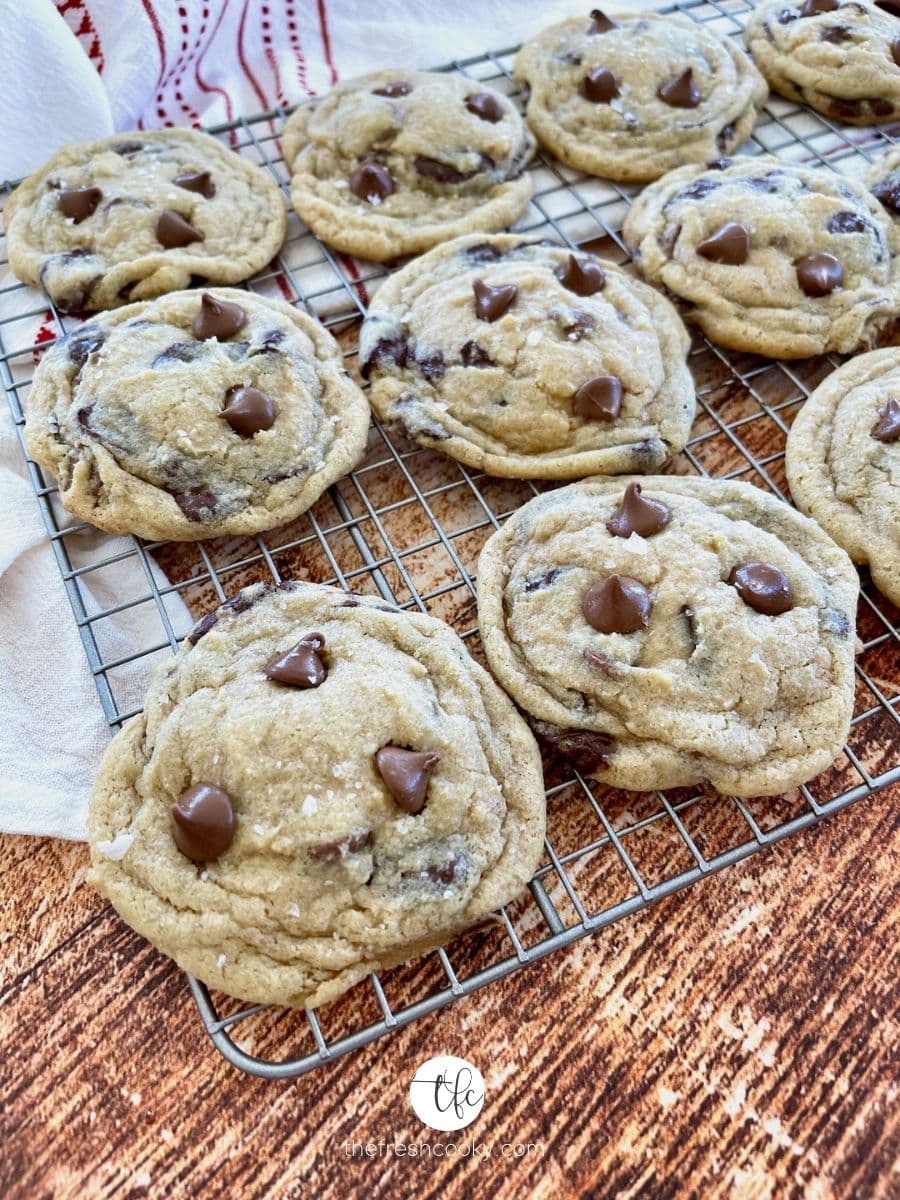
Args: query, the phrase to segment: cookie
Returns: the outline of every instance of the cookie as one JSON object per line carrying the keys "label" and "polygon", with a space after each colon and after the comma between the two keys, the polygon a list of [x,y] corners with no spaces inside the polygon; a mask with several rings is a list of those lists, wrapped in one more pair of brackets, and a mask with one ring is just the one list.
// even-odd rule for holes
{"label": "cookie", "polygon": [[859,0],[767,0],[754,6],[745,28],[745,40],[755,62],[771,87],[781,95],[810,107],[842,123],[864,125],[893,120],[900,114],[900,21],[875,4]]}
{"label": "cookie", "polygon": [[686,319],[700,326],[710,340],[726,347],[775,357],[800,358],[831,351],[849,353],[890,338],[900,309],[900,237],[885,212],[863,185],[827,170],[780,161],[771,156],[720,160],[705,167],[689,166],[670,173],[643,191],[628,213],[622,233],[643,276],[681,301]]}
{"label": "cookie", "polygon": [[640,479],[592,479],[538,496],[520,509],[486,542],[478,566],[478,602],[482,639],[491,671],[521,708],[532,716],[537,734],[549,745],[611,786],[643,791],[709,783],[719,791],[743,796],[781,793],[826,769],[840,752],[848,731],[854,700],[854,623],[859,581],[847,555],[812,521],[752,485],[720,480],[658,476]]}
{"label": "cookie", "polygon": [[900,146],[889,148],[872,163],[867,176],[868,185],[873,194],[896,221],[900,218]]}
{"label": "cookie", "polygon": [[511,235],[470,236],[452,241],[409,263],[381,284],[359,338],[362,370],[371,380],[370,401],[379,418],[399,423],[413,440],[490,474],[523,478],[571,479],[590,474],[653,470],[685,444],[695,409],[694,386],[685,361],[690,342],[680,318],[666,299],[615,265],[559,245]]}
{"label": "cookie", "polygon": [[540,759],[534,739],[512,705],[446,624],[328,587],[302,583],[246,589],[198,624],[175,658],[158,670],[143,711],[116,736],[103,759],[92,795],[89,822],[93,881],[130,925],[206,984],[249,1001],[313,1008],[337,996],[370,973],[423,953],[518,896],[542,856],[545,806]]}
{"label": "cookie", "polygon": [[733,150],[748,138],[769,92],[763,78],[735,42],[714,32],[709,26],[679,16],[651,14],[608,16],[596,9],[589,17],[572,18],[553,25],[522,46],[515,63],[515,75],[528,89],[526,119],[541,143],[565,164],[591,174],[621,181],[647,182],[684,163],[702,162]]}
{"label": "cookie", "polygon": [[192,282],[237,283],[264,267],[280,249],[286,232],[286,212],[280,190],[274,178],[206,134],[188,130],[166,129],[114,135],[96,142],[65,146],[15,190],[4,211],[10,267],[22,282],[42,286],[62,313],[112,308],[186,287]]}
{"label": "cookie", "polygon": [[785,463],[792,496],[799,507],[821,525],[856,563],[869,563],[874,584],[900,607],[900,349],[886,349],[853,358],[828,376],[809,397],[795,418],[788,437]]}
{"label": "cookie", "polygon": [[364,396],[344,371],[341,349],[317,320],[290,305],[234,289],[179,292],[104,314],[54,344],[41,358],[27,402],[25,438],[30,455],[58,479],[61,503],[73,514],[109,532],[153,539],[191,540],[262,531],[296,518],[361,458],[366,441],[370,411]]}
{"label": "cookie", "polygon": [[283,136],[284,157],[292,172],[291,196],[296,211],[320,239],[341,251],[376,261],[417,253],[467,231],[498,231],[513,222],[529,203],[533,184],[524,169],[534,151],[534,141],[513,102],[501,93],[462,75],[388,69],[339,84],[322,101],[302,106],[288,119]]}

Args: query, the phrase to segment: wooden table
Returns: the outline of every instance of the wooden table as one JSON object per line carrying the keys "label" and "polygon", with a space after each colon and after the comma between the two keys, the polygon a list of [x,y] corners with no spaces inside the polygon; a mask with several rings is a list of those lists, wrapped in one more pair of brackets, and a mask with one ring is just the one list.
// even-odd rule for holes
{"label": "wooden table", "polygon": [[[900,948],[900,789],[894,788],[760,854],[349,1057],[293,1081],[270,1083],[240,1075],[223,1061],[202,1032],[183,976],[129,930],[85,883],[87,852],[81,845],[25,838],[1,838],[3,953],[0,1028],[3,1089],[0,1194],[8,1200],[116,1197],[340,1198],[521,1197],[795,1197],[866,1199],[899,1194],[900,1123],[896,1098]],[[456,1053],[478,1064],[486,1079],[485,1110],[470,1128],[455,1136],[432,1133],[410,1111],[407,1087],[418,1063],[438,1053]],[[346,1141],[493,1145],[492,1158],[349,1158]],[[519,1158],[503,1157],[501,1142],[537,1147]]]}

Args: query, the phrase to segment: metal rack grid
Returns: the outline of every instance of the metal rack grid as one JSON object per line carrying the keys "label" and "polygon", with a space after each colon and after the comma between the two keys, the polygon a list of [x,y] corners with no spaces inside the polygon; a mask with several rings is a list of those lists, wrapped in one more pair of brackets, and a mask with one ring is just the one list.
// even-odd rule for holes
{"label": "metal rack grid", "polygon": [[[546,763],[549,831],[543,861],[524,898],[499,913],[497,921],[458,937],[448,947],[361,985],[315,1014],[243,1006],[189,980],[204,1026],[221,1053],[237,1068],[271,1078],[298,1075],[340,1056],[806,827],[900,779],[900,681],[897,677],[897,611],[862,576],[855,715],[845,754],[828,772],[786,796],[757,801],[717,796],[706,788],[644,794],[613,792],[551,760]],[[479,547],[512,511],[546,485],[493,479],[418,448],[374,421],[365,460],[299,521],[264,536],[176,546],[100,537],[62,513],[54,484],[29,462],[30,476],[106,716],[114,729],[140,709],[135,700],[150,668],[176,649],[190,621],[250,581],[305,577],[368,593],[446,619],[479,655],[473,572]],[[670,470],[746,479],[787,499],[782,450],[792,415],[838,360],[834,357],[789,363],[724,352],[697,335],[690,357],[698,392],[698,415],[687,448]],[[308,307],[341,339],[351,371],[356,359],[356,334],[371,291],[387,269],[336,254],[315,239],[292,213],[287,241],[276,262],[246,285]],[[585,177],[540,154],[534,164],[534,197],[516,230],[548,234],[622,262],[628,257],[618,232],[633,189]],[[743,153],[769,152],[853,174],[896,140],[900,127],[844,130],[801,107],[773,97]],[[30,375],[40,352],[79,322],[58,313],[47,298],[10,278],[6,266],[0,294],[0,372],[20,439]],[[210,130],[273,173],[287,196],[287,177],[277,137],[287,113],[279,109]],[[742,0],[689,0],[674,7],[729,36],[739,36],[752,5]],[[446,66],[514,94],[513,48],[452,63]],[[123,654],[104,634],[104,622],[142,608],[155,614],[154,632]],[[108,567],[129,566],[137,592],[98,607],[92,582]]]}

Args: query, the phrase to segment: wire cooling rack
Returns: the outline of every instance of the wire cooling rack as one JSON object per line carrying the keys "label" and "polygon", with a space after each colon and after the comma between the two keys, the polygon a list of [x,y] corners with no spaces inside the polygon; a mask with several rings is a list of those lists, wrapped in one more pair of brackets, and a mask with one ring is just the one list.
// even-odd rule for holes
{"label": "wire cooling rack", "polygon": [[[217,1049],[237,1068],[271,1078],[297,1075],[353,1050],[838,811],[900,778],[900,734],[897,611],[872,587],[863,571],[854,719],[847,747],[831,770],[785,796],[757,800],[720,797],[705,788],[642,794],[611,791],[549,759],[546,764],[549,831],[544,859],[527,893],[490,922],[433,954],[369,980],[314,1014],[244,1006],[189,980],[201,1018]],[[489,478],[417,447],[373,421],[366,459],[302,518],[264,536],[175,546],[101,536],[63,514],[53,482],[29,462],[30,475],[106,716],[112,729],[137,712],[150,669],[173,652],[193,621],[240,587],[255,580],[312,579],[369,594],[447,619],[479,657],[473,572],[479,549],[510,513],[546,485]],[[723,352],[697,335],[690,358],[698,394],[698,413],[689,444],[669,470],[744,479],[787,499],[783,462],[784,440],[794,412],[838,361],[832,357],[789,363]],[[355,372],[358,327],[369,298],[388,269],[337,255],[315,239],[292,213],[284,251],[248,288],[307,306],[337,335]],[[618,262],[628,259],[619,232],[633,189],[582,176],[541,155],[534,164],[534,197],[516,228],[590,248]],[[771,152],[856,176],[900,134],[900,127],[845,130],[796,105],[773,97],[743,153]],[[19,436],[33,365],[47,345],[79,322],[59,314],[45,296],[12,280],[6,267],[0,295],[0,372]],[[287,177],[278,139],[286,113],[280,109],[217,127],[210,132],[273,172],[287,195]],[[743,0],[689,0],[678,9],[728,36],[739,36],[751,5]],[[447,66],[513,94],[513,48],[452,63]],[[115,632],[124,622],[130,631],[131,644]]]}

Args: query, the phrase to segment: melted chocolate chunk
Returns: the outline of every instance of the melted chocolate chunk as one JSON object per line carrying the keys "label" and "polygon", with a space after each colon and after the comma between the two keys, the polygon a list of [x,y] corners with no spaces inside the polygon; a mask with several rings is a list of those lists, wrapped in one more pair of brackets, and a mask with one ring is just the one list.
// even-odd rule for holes
{"label": "melted chocolate chunk", "polygon": [[853,212],[845,211],[834,214],[830,219],[827,228],[829,232],[837,234],[863,233],[872,231],[872,225],[863,215]]}
{"label": "melted chocolate chunk", "polygon": [[599,376],[588,381],[579,388],[574,395],[573,408],[574,415],[590,420],[613,421],[620,413],[624,391],[621,381],[617,376]]}
{"label": "melted chocolate chunk", "polygon": [[59,345],[64,348],[69,360],[81,369],[91,354],[102,346],[105,340],[105,335],[95,326],[84,326],[75,333],[61,340]]}
{"label": "melted chocolate chunk", "polygon": [[265,666],[264,673],[270,680],[293,687],[308,689],[319,687],[327,677],[327,671],[320,654],[326,643],[323,635],[319,633],[311,633],[306,635],[284,654],[274,656]]}
{"label": "melted chocolate chunk", "polygon": [[461,348],[460,355],[463,365],[470,367],[483,368],[495,365],[493,360],[480,344],[475,341],[468,341]]}
{"label": "melted chocolate chunk", "polygon": [[652,602],[648,591],[639,581],[629,576],[613,574],[592,585],[582,599],[581,609],[586,621],[595,629],[604,634],[631,634],[647,626],[652,606]]}
{"label": "melted chocolate chunk", "polygon": [[599,9],[595,9],[590,12],[591,19],[591,23],[587,31],[588,35],[594,35],[608,32],[618,27],[617,23]]}
{"label": "melted chocolate chunk", "polygon": [[309,848],[308,852],[310,857],[317,861],[327,862],[369,849],[374,844],[374,836],[370,830],[351,834],[344,838]]}
{"label": "melted chocolate chunk", "polygon": [[840,7],[839,0],[805,0],[799,11],[799,16],[804,18],[814,16],[822,13],[834,11]]}
{"label": "melted chocolate chunk", "polygon": [[728,583],[734,586],[743,601],[756,611],[766,615],[779,615],[790,610],[793,605],[793,591],[789,580],[778,568],[764,562],[751,561],[738,564],[734,566],[728,577]]}
{"label": "melted chocolate chunk", "polygon": [[142,152],[145,148],[145,144],[140,142],[130,141],[126,141],[115,144],[109,149],[120,156],[128,156]]}
{"label": "melted chocolate chunk", "polygon": [[216,188],[211,178],[209,170],[195,173],[182,173],[174,178],[174,182],[177,186],[202,195],[209,200],[216,195]]}
{"label": "melted chocolate chunk", "polygon": [[870,436],[876,440],[886,443],[897,441],[900,436],[900,403],[895,397],[889,397],[884,407],[880,412],[879,419],[870,431]]}
{"label": "melted chocolate chunk", "polygon": [[900,66],[900,39],[895,39],[891,45],[891,52],[893,60],[896,65]]}
{"label": "melted chocolate chunk", "polygon": [[406,81],[393,81],[373,90],[373,94],[391,98],[398,98],[408,95],[412,92],[413,88],[412,84]]}
{"label": "melted chocolate chunk", "polygon": [[236,433],[245,438],[253,437],[256,433],[270,429],[274,424],[277,417],[277,410],[271,398],[261,390],[251,386],[238,386],[228,389],[225,395],[225,405],[220,415]]}
{"label": "melted chocolate chunk", "polygon": [[471,95],[466,98],[465,105],[467,110],[481,119],[490,123],[497,123],[503,118],[503,108],[497,96],[489,91]]}
{"label": "melted chocolate chunk", "polygon": [[706,259],[730,266],[739,266],[746,262],[750,251],[750,232],[744,224],[732,221],[724,224],[697,245],[697,253]]}
{"label": "melted chocolate chunk", "polygon": [[642,537],[649,537],[663,529],[669,522],[671,515],[669,508],[662,502],[642,495],[641,484],[631,483],[627,487],[622,501],[606,524],[607,531],[613,536],[626,538],[635,533]]}
{"label": "melted chocolate chunk", "polygon": [[616,750],[616,742],[612,736],[603,732],[572,728],[566,729],[541,721],[531,720],[531,726],[539,742],[548,750],[558,755],[569,762],[580,772],[589,773],[599,767],[608,766]]}
{"label": "melted chocolate chunk", "polygon": [[588,313],[579,310],[569,314],[558,314],[557,318],[562,332],[569,341],[579,341],[595,328],[594,318]]}
{"label": "melted chocolate chunk", "polygon": [[821,40],[833,44],[841,44],[852,39],[852,34],[850,30],[847,26],[839,25],[841,26],[832,26],[824,30],[821,35]]}
{"label": "melted chocolate chunk", "polygon": [[[718,149],[723,153],[728,151],[732,146],[736,131],[734,123],[729,123],[722,128],[717,135],[716,141]],[[708,163],[707,166],[712,167],[714,163]]]}
{"label": "melted chocolate chunk", "polygon": [[163,209],[156,222],[156,238],[164,248],[179,248],[205,239],[205,235],[196,229],[173,209]]}
{"label": "melted chocolate chunk", "polygon": [[783,9],[778,15],[777,19],[780,25],[785,25],[791,23],[799,19],[799,14],[795,11],[788,9]]}
{"label": "melted chocolate chunk", "polygon": [[693,68],[688,68],[679,75],[662,83],[657,91],[658,97],[670,106],[682,108],[696,108],[702,100],[702,95],[693,78]]}
{"label": "melted chocolate chunk", "polygon": [[254,348],[253,353],[262,353],[266,352],[279,353],[278,347],[285,341],[287,335],[284,331],[273,329],[264,334],[262,340],[258,346]]}
{"label": "melted chocolate chunk", "polygon": [[415,815],[421,812],[425,807],[430,777],[434,768],[440,760],[441,755],[433,751],[418,752],[391,745],[384,745],[375,755],[376,768],[396,804],[406,812]]}
{"label": "melted chocolate chunk", "polygon": [[476,279],[473,284],[475,314],[479,319],[488,322],[493,322],[500,318],[513,302],[519,289],[514,285],[502,285],[495,287],[490,286],[480,279]]}
{"label": "melted chocolate chunk", "polygon": [[504,257],[505,251],[487,242],[476,244],[467,248],[463,251],[465,258],[471,262],[480,264],[499,261]]}
{"label": "melted chocolate chunk", "polygon": [[429,865],[421,874],[429,882],[437,886],[447,887],[466,877],[466,864],[464,859],[458,855],[452,857],[444,863]]}
{"label": "melted chocolate chunk", "polygon": [[552,585],[555,580],[561,575],[561,568],[553,568],[541,574],[526,581],[523,591],[527,594],[544,589]]}
{"label": "melted chocolate chunk", "polygon": [[843,280],[843,266],[837,258],[827,252],[815,252],[796,261],[795,266],[799,285],[806,295],[815,298],[825,297],[840,286]]}
{"label": "melted chocolate chunk", "polygon": [[426,178],[442,183],[460,183],[471,177],[474,173],[463,173],[452,166],[430,157],[418,155],[413,159],[413,166],[417,173]]}
{"label": "melted chocolate chunk", "polygon": [[376,205],[380,203],[395,192],[395,181],[389,170],[377,162],[364,162],[357,167],[350,176],[349,185],[353,194],[371,204]]}
{"label": "melted chocolate chunk", "polygon": [[614,678],[621,673],[621,665],[616,660],[591,648],[584,648],[583,653],[583,658],[590,666],[596,669],[609,678]]}
{"label": "melted chocolate chunk", "polygon": [[578,295],[586,297],[599,292],[605,285],[605,274],[599,263],[587,258],[578,259],[574,254],[570,254],[566,264],[556,269],[555,274],[564,287]]}
{"label": "melted chocolate chunk", "polygon": [[159,368],[174,362],[186,363],[195,361],[205,353],[205,349],[202,343],[195,342],[174,343],[155,356],[151,363],[151,368]]}
{"label": "melted chocolate chunk", "polygon": [[720,180],[700,177],[687,187],[675,195],[669,202],[669,205],[682,200],[701,199],[722,185]]}
{"label": "melted chocolate chunk", "polygon": [[380,339],[375,345],[369,357],[361,367],[361,373],[364,379],[368,379],[371,371],[374,367],[394,366],[401,368],[407,364],[409,357],[409,346],[406,338],[401,335],[397,335],[393,337]]}
{"label": "melted chocolate chunk", "polygon": [[272,586],[266,586],[255,592],[246,589],[239,592],[234,596],[223,602],[215,609],[203,617],[193,628],[187,639],[190,644],[195,645],[216,624],[220,617],[229,614],[239,614],[248,610],[273,590]]}
{"label": "melted chocolate chunk", "polygon": [[247,312],[235,303],[217,299],[209,293],[203,292],[200,307],[192,323],[192,333],[199,341],[214,337],[221,341],[229,338],[245,325],[247,318]]}
{"label": "melted chocolate chunk", "polygon": [[873,193],[880,203],[895,214],[900,214],[900,176],[895,174],[872,187]]}
{"label": "melted chocolate chunk", "polygon": [[581,55],[569,50],[561,52],[555,56],[557,60],[568,65],[578,66],[583,62]]}
{"label": "melted chocolate chunk", "polygon": [[225,791],[212,783],[199,783],[187,789],[170,809],[172,835],[178,850],[186,857],[195,862],[208,862],[218,858],[231,846],[236,830],[236,820],[231,800]]}
{"label": "melted chocolate chunk", "polygon": [[187,519],[199,523],[207,523],[214,520],[218,504],[218,496],[207,488],[197,487],[186,490],[171,492],[172,497]]}
{"label": "melted chocolate chunk", "polygon": [[579,89],[582,96],[587,100],[593,103],[608,103],[620,94],[617,82],[612,72],[602,67],[596,67],[582,79]]}
{"label": "melted chocolate chunk", "polygon": [[441,351],[435,350],[416,359],[416,365],[424,378],[430,383],[437,383],[445,375],[445,361]]}
{"label": "melted chocolate chunk", "polygon": [[58,207],[63,214],[77,225],[93,214],[102,198],[102,191],[96,187],[83,187],[62,189],[58,194]]}

